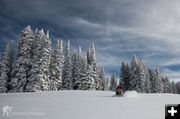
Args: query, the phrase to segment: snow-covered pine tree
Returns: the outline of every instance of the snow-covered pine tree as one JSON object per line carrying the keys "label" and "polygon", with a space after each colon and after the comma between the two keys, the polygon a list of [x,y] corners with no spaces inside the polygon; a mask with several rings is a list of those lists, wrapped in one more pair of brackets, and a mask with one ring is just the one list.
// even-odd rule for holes
{"label": "snow-covered pine tree", "polygon": [[58,40],[56,44],[56,48],[53,53],[51,58],[50,69],[49,85],[49,90],[53,90],[54,91],[60,89],[62,84],[62,71],[63,55],[63,44],[62,40],[60,41]]}
{"label": "snow-covered pine tree", "polygon": [[141,85],[142,87],[141,83],[142,81],[140,79],[140,74],[139,76],[140,72],[140,68],[137,57],[135,56],[137,55],[134,55],[132,60],[131,63],[131,70],[130,85],[130,90],[135,90],[139,92],[143,91]]}
{"label": "snow-covered pine tree", "polygon": [[156,90],[157,88],[156,89],[157,84],[156,86],[155,74],[150,67],[148,67],[148,71],[150,76],[150,93],[156,93],[158,91]]}
{"label": "snow-covered pine tree", "polygon": [[112,91],[115,91],[117,87],[117,80],[114,74],[111,75],[110,84],[110,88],[108,88]]}
{"label": "snow-covered pine tree", "polygon": [[30,26],[27,26],[22,32],[22,34],[20,40],[19,39],[18,53],[16,57],[15,64],[13,68],[13,78],[9,84],[10,84],[10,91],[8,92],[23,92],[25,91],[25,87],[27,83],[27,79],[29,78],[28,72],[29,72],[32,66],[32,58],[33,52],[32,52],[34,41],[34,35],[32,31]]}
{"label": "snow-covered pine tree", "polygon": [[76,61],[77,57],[76,50],[74,50],[71,56],[71,61],[72,65],[71,63],[72,67],[72,72],[71,70],[72,74],[71,73],[72,77],[71,75],[72,79],[71,78],[73,86],[73,90],[76,90],[77,88],[74,84],[75,80],[75,76],[74,75],[76,71]]}
{"label": "snow-covered pine tree", "polygon": [[12,69],[13,56],[14,46],[14,41],[9,41],[11,42],[7,45],[3,54],[2,60],[0,62],[0,93],[5,93],[7,92],[9,88],[8,84],[10,81],[12,77],[11,73]]}
{"label": "snow-covered pine tree", "polygon": [[99,80],[100,82],[99,75],[99,71],[96,59],[96,54],[94,44],[93,42],[92,45],[90,56],[90,64],[93,70],[93,76],[95,83],[94,89],[95,88],[97,90],[101,89],[100,88]]}
{"label": "snow-covered pine tree", "polygon": [[145,87],[145,92],[148,93],[152,92],[151,91],[150,82],[150,75],[148,71],[147,67],[144,63],[142,59],[140,60],[140,64],[142,67],[141,68],[143,69],[140,69],[144,72],[145,78],[144,76],[145,80],[144,85],[145,86],[144,89]]}
{"label": "snow-covered pine tree", "polygon": [[110,81],[109,77],[106,77],[106,80],[104,90],[109,90],[109,85]]}
{"label": "snow-covered pine tree", "polygon": [[145,93],[146,89],[145,88],[146,74],[145,72],[143,60],[141,58],[139,65],[139,78],[136,82],[136,86],[137,85],[135,90],[138,92],[142,92]]}
{"label": "snow-covered pine tree", "polygon": [[126,63],[126,66],[124,62],[122,62],[120,71],[121,73],[120,77],[120,81],[119,83],[123,88],[123,90],[127,91],[125,90],[129,90],[129,87],[130,83],[129,85],[130,79],[130,71],[128,63]]}
{"label": "snow-covered pine tree", "polygon": [[180,94],[180,82],[177,82],[176,85],[178,94]]}
{"label": "snow-covered pine tree", "polygon": [[125,72],[126,76],[125,74],[126,79],[125,82],[126,86],[126,90],[130,90],[130,81],[131,73],[130,68],[128,63],[126,63],[125,67],[126,71],[125,69],[126,74]]}
{"label": "snow-covered pine tree", "polygon": [[161,78],[160,71],[159,73],[159,68],[157,67],[155,71],[155,81],[156,79],[155,84],[155,88],[158,88],[155,90],[159,93],[163,93],[164,92],[163,89],[163,84]]}
{"label": "snow-covered pine tree", "polygon": [[63,77],[62,83],[62,87],[63,89],[72,90],[73,89],[72,74],[72,64],[70,52],[70,41],[68,41],[66,46],[65,53],[65,59],[63,69],[63,73],[62,77]]}
{"label": "snow-covered pine tree", "polygon": [[87,59],[87,64],[90,65],[91,65],[91,57],[90,59],[91,54],[91,50],[89,48],[87,52],[86,51]]}
{"label": "snow-covered pine tree", "polygon": [[126,70],[125,64],[122,60],[120,72],[120,80],[119,84],[123,87],[123,90],[126,90],[127,89],[127,85],[125,84],[126,76],[125,71],[126,73],[125,69]]}
{"label": "snow-covered pine tree", "polygon": [[178,92],[176,85],[176,84],[173,80],[171,83],[172,91],[172,93],[177,94]]}
{"label": "snow-covered pine tree", "polygon": [[164,77],[161,77],[163,85],[163,90],[164,92],[162,93],[171,93],[172,91],[171,85],[169,80],[167,76],[162,76]]}
{"label": "snow-covered pine tree", "polygon": [[85,75],[81,72],[84,72],[82,70],[84,66],[83,66],[82,62],[83,63],[82,55],[82,51],[80,46],[78,50],[78,55],[74,54],[74,61],[73,65],[74,63],[73,68],[73,77],[72,75],[73,81],[73,89],[78,90],[76,89],[81,90],[81,86],[80,86],[82,82],[81,83],[81,79],[82,75]]}
{"label": "snow-covered pine tree", "polygon": [[108,82],[107,78],[105,74],[104,68],[102,68],[99,76],[100,80],[99,86],[100,84],[100,90],[108,90]]}
{"label": "snow-covered pine tree", "polygon": [[25,91],[29,92],[42,91],[46,91],[48,90],[49,78],[49,68],[51,56],[51,41],[49,37],[49,31],[47,31],[47,34],[45,34],[43,29],[39,31],[37,29],[35,32],[35,38],[33,52],[32,63],[32,67],[30,71],[29,72],[30,77],[28,78],[28,82],[27,82]]}
{"label": "snow-covered pine tree", "polygon": [[81,71],[80,85],[79,84],[78,89],[83,90],[93,90],[94,88],[94,81],[92,73],[92,67],[91,66],[87,64],[87,57],[86,52],[84,56],[84,57],[81,62],[81,69],[80,73]]}

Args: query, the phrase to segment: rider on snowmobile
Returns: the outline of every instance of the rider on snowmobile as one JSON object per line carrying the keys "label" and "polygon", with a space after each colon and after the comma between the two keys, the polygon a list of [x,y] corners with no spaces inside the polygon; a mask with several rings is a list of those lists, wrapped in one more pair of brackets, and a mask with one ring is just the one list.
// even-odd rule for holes
{"label": "rider on snowmobile", "polygon": [[117,89],[116,87],[116,95],[123,95],[124,93],[121,85],[118,85]]}

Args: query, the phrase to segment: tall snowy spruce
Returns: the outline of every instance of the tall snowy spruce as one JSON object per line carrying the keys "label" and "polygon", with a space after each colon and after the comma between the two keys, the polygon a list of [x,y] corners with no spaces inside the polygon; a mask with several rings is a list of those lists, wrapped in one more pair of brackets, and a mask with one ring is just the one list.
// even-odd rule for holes
{"label": "tall snowy spruce", "polygon": [[127,90],[129,90],[130,84],[130,71],[128,63],[126,63],[126,66],[124,62],[122,62],[120,71],[121,73],[120,77],[120,81],[119,84],[124,88],[122,89],[126,91]]}
{"label": "tall snowy spruce", "polygon": [[61,88],[62,84],[62,72],[63,56],[63,44],[62,39],[60,42],[58,39],[56,46],[56,48],[53,53],[51,58],[50,69],[49,85],[49,90],[51,90],[55,91]]}
{"label": "tall snowy spruce", "polygon": [[138,81],[137,79],[136,82],[136,86],[135,90],[138,92],[143,92],[144,94],[145,90],[145,86],[146,76],[145,71],[143,66],[144,64],[142,60],[140,60],[139,67]]}
{"label": "tall snowy spruce", "polygon": [[164,91],[163,88],[163,84],[159,70],[158,66],[155,71],[155,78],[156,82],[155,83],[155,87],[153,88],[156,88],[156,92],[161,93],[165,92]]}
{"label": "tall snowy spruce", "polygon": [[73,89],[76,90],[93,90],[94,86],[94,81],[92,75],[92,70],[91,66],[87,64],[87,57],[86,52],[83,58],[82,53],[81,47],[79,47],[78,52],[78,54],[76,54],[76,51],[74,52],[72,56],[73,66],[72,76],[73,84]]}
{"label": "tall snowy spruce", "polygon": [[1,60],[0,61],[0,93],[5,93],[9,90],[9,86],[8,84],[10,81],[12,77],[11,73],[12,69],[13,56],[14,46],[14,41],[11,41],[6,47]]}
{"label": "tall snowy spruce", "polygon": [[91,66],[87,64],[87,56],[85,52],[84,59],[83,57],[81,65],[81,69],[80,73],[81,71],[80,85],[77,87],[81,90],[93,90],[94,88],[94,80],[92,74],[92,67]]}
{"label": "tall snowy spruce", "polygon": [[163,93],[171,93],[172,91],[171,84],[167,76],[164,76],[160,79],[162,79],[163,87]]}
{"label": "tall snowy spruce", "polygon": [[143,82],[145,82],[141,79],[140,78],[140,68],[137,57],[136,56],[135,54],[134,56],[131,63],[131,69],[130,84],[130,90],[134,90],[138,92],[143,92],[144,91],[142,86],[144,86]]}
{"label": "tall snowy spruce", "polygon": [[147,67],[144,63],[142,59],[141,59],[139,64],[140,66],[140,71],[141,69],[140,74],[140,78],[145,81],[143,82],[144,84],[144,92],[149,93],[151,92],[150,85],[150,75]]}
{"label": "tall snowy spruce", "polygon": [[71,71],[72,75],[71,73],[72,77],[71,75],[72,80],[71,78],[72,82],[72,86],[73,90],[77,90],[77,86],[74,85],[75,79],[75,73],[77,72],[76,67],[77,63],[76,65],[77,60],[76,62],[77,58],[77,54],[75,49],[71,55],[71,63],[72,67]]}
{"label": "tall snowy spruce", "polygon": [[156,93],[156,91],[157,93],[156,88],[153,88],[156,86],[155,73],[155,71],[154,73],[150,67],[147,68],[150,78],[149,80],[150,82],[150,90],[149,88],[151,94],[152,93]]}
{"label": "tall snowy spruce", "polygon": [[172,93],[177,94],[178,92],[177,86],[175,82],[173,80],[171,83]]}
{"label": "tall snowy spruce", "polygon": [[110,80],[110,86],[109,90],[114,91],[116,90],[117,86],[117,80],[114,74],[112,74]]}
{"label": "tall snowy spruce", "polygon": [[177,82],[176,85],[178,94],[180,94],[180,82]]}
{"label": "tall snowy spruce", "polygon": [[125,72],[125,63],[123,61],[121,64],[120,74],[121,72],[119,83],[123,88],[123,90],[126,90],[127,89],[127,85],[125,83],[126,79],[125,75],[126,77]]}
{"label": "tall snowy spruce", "polygon": [[26,87],[25,91],[30,92],[42,91],[46,91],[48,90],[49,78],[49,68],[51,56],[51,41],[49,37],[49,33],[47,30],[47,34],[45,34],[43,29],[40,30],[36,29],[35,34],[35,38],[33,50],[33,55],[31,65],[32,65],[31,69],[28,74],[29,76],[27,84],[25,85]]}
{"label": "tall snowy spruce", "polygon": [[72,58],[73,56],[72,60],[73,58],[72,62],[73,60],[73,72],[72,76],[73,84],[73,89],[78,90],[79,90],[82,88],[80,87],[81,83],[81,78],[83,73],[82,72],[83,65],[82,62],[83,64],[82,53],[81,47],[79,47],[78,52],[78,54],[75,53],[77,52],[74,52]]}
{"label": "tall snowy spruce", "polygon": [[100,88],[98,89],[103,90],[108,90],[108,80],[105,74],[104,68],[102,68],[100,74],[99,73],[100,83],[99,81]]}
{"label": "tall snowy spruce", "polygon": [[100,83],[99,75],[99,71],[96,59],[96,54],[95,50],[94,43],[92,43],[92,46],[90,54],[90,59],[89,59],[91,67],[92,67],[93,73],[94,83],[95,81],[94,87],[97,91],[98,89],[99,91],[100,87],[99,81]]}
{"label": "tall snowy spruce", "polygon": [[62,83],[62,89],[71,90],[73,89],[72,73],[72,64],[70,52],[70,41],[68,41],[66,46],[65,53],[65,58],[63,70],[62,80],[63,78]]}
{"label": "tall snowy spruce", "polygon": [[18,48],[18,53],[16,57],[15,63],[13,69],[13,78],[10,83],[10,91],[8,92],[24,92],[26,87],[26,85],[28,81],[29,76],[28,72],[31,70],[32,64],[32,59],[33,53],[32,51],[34,43],[34,35],[32,31],[30,26],[27,26],[22,32],[21,39],[20,37]]}

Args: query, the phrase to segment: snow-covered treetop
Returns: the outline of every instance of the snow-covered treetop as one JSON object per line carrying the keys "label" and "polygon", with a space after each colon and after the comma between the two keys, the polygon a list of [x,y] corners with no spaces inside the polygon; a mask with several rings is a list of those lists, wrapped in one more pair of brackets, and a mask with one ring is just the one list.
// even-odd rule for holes
{"label": "snow-covered treetop", "polygon": [[60,52],[63,52],[63,42],[64,41],[60,40],[60,46],[59,44],[60,48]]}
{"label": "snow-covered treetop", "polygon": [[26,31],[30,31],[31,29],[30,25],[28,25],[25,29]]}
{"label": "snow-covered treetop", "polygon": [[90,58],[91,56],[91,63],[95,63],[96,61],[96,54],[95,50],[94,43],[92,43],[91,54]]}
{"label": "snow-covered treetop", "polygon": [[49,30],[47,30],[47,34],[46,35],[48,39],[49,37]]}
{"label": "snow-covered treetop", "polygon": [[156,67],[156,70],[155,71],[157,76],[161,75],[160,74],[159,69],[159,67]]}
{"label": "snow-covered treetop", "polygon": [[131,63],[133,67],[134,65],[137,66],[138,64],[138,57],[137,59],[136,55],[134,55]]}
{"label": "snow-covered treetop", "polygon": [[78,54],[80,57],[82,54],[82,50],[80,46],[79,45]]}
{"label": "snow-covered treetop", "polygon": [[39,32],[41,35],[42,36],[44,36],[44,30],[42,28]]}
{"label": "snow-covered treetop", "polygon": [[2,58],[3,61],[8,61],[9,64],[12,64],[13,60],[13,54],[14,46],[14,42],[12,39],[10,42],[6,47],[3,55]]}
{"label": "snow-covered treetop", "polygon": [[66,50],[65,54],[66,58],[69,57],[70,57],[70,43],[69,39],[66,46]]}
{"label": "snow-covered treetop", "polygon": [[32,31],[30,25],[28,25],[22,32],[25,34],[32,34]]}
{"label": "snow-covered treetop", "polygon": [[139,62],[138,61],[138,59],[136,55],[133,56],[133,61]]}
{"label": "snow-covered treetop", "polygon": [[84,56],[86,63],[87,61],[87,53],[85,51]]}

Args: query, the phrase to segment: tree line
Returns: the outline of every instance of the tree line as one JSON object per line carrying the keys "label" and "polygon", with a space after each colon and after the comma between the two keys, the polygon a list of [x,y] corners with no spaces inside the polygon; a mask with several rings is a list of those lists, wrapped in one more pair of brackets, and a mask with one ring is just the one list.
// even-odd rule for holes
{"label": "tree line", "polygon": [[7,45],[2,57],[0,61],[0,93],[13,92],[28,92],[45,91],[68,90],[108,90],[108,78],[107,78],[103,68],[99,69],[96,59],[96,54],[94,44],[92,46],[83,56],[82,53],[81,47],[76,51],[75,49],[73,53],[70,52],[70,41],[68,41],[66,46],[64,56],[63,53],[63,42],[58,40],[56,44],[55,50],[51,53],[51,41],[49,37],[49,32],[45,33],[43,29],[40,30],[36,29],[34,33],[28,25],[22,32],[21,37],[18,43],[18,49],[15,61],[13,58],[14,42],[13,40]]}
{"label": "tree line", "polygon": [[[154,71],[149,67],[147,67],[144,63],[142,59],[141,58],[139,62],[138,59],[135,54],[130,65],[127,63],[122,62],[120,72],[121,72],[119,84],[122,85],[124,91],[133,90],[134,90],[140,93],[179,93],[180,95],[180,82],[175,83],[173,80],[171,83],[167,76],[162,76],[161,77],[158,66]],[[117,86],[117,82],[114,74],[113,76],[112,74],[110,83],[111,83],[110,89],[113,90],[115,90]]]}
{"label": "tree line", "polygon": [[30,26],[27,26],[22,32],[18,44],[18,49],[15,60],[14,57],[14,41],[12,41],[7,45],[1,58],[0,59],[0,93],[17,92],[28,92],[45,91],[68,90],[110,90],[114,91],[118,84],[122,85],[125,91],[130,90],[136,90],[137,92],[148,93],[180,93],[180,83],[175,83],[169,81],[168,77],[160,75],[158,68],[154,71],[150,68],[146,66],[141,59],[139,63],[136,56],[133,57],[130,67],[128,63],[122,62],[121,67],[121,71],[120,80],[117,84],[117,77],[113,74],[109,80],[103,68],[99,69],[96,57],[96,53],[94,44],[93,42],[90,49],[83,54],[80,47],[72,52],[71,53],[70,46],[70,41],[67,42],[64,52],[63,50],[63,40],[57,40],[56,47],[54,51],[52,51],[51,46],[51,40],[49,36],[49,30],[46,34],[43,29],[39,30],[37,29],[33,32]]}

